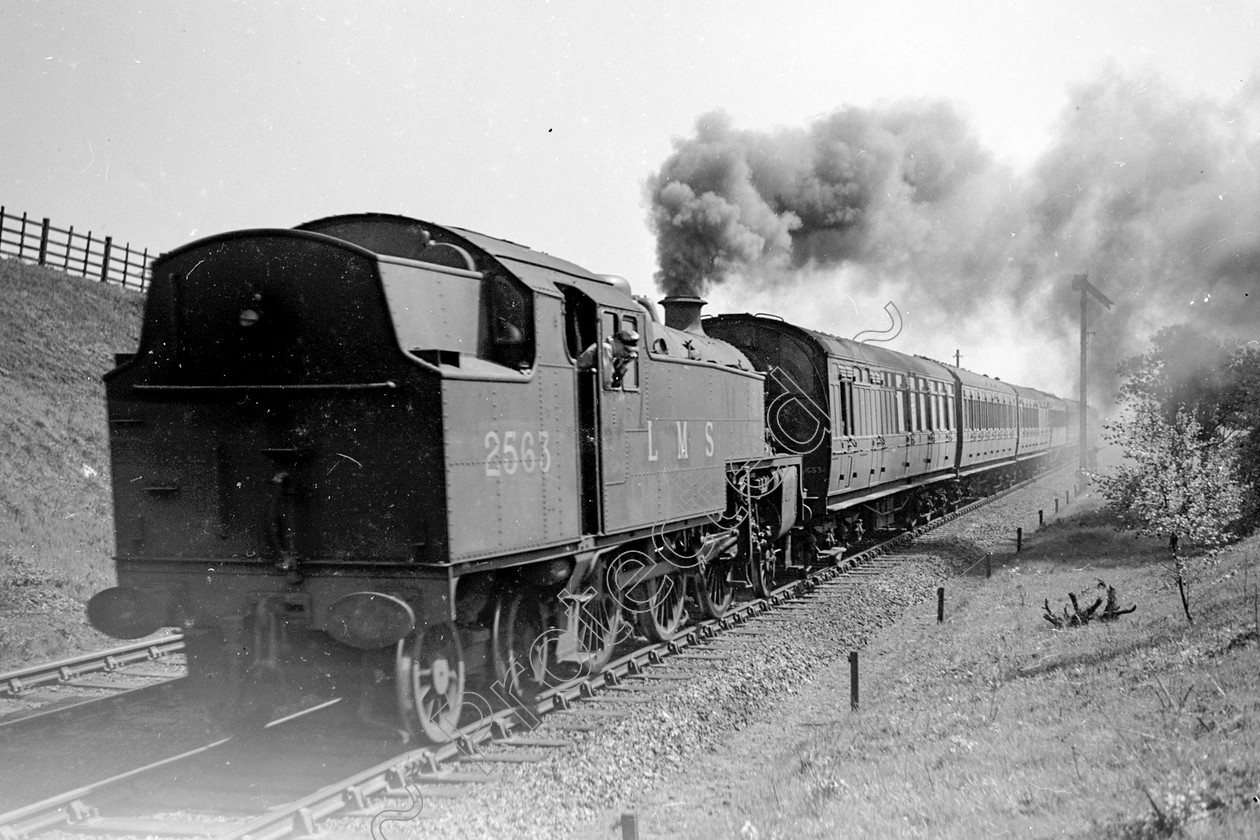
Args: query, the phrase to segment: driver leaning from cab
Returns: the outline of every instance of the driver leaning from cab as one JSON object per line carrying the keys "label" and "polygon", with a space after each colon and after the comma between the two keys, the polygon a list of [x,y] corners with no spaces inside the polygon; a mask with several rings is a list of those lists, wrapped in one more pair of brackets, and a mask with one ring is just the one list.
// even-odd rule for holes
{"label": "driver leaning from cab", "polygon": [[597,349],[602,357],[602,368],[605,387],[622,388],[624,373],[631,360],[637,357],[639,336],[634,330],[623,329],[598,344],[592,344],[580,355],[577,361],[579,370],[591,370],[595,366]]}

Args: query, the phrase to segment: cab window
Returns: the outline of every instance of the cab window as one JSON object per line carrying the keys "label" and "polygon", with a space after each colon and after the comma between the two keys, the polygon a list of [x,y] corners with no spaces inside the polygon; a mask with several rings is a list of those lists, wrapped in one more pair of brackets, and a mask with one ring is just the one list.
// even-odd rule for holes
{"label": "cab window", "polygon": [[615,336],[623,330],[630,330],[641,336],[639,329],[641,325],[638,316],[606,311],[601,316],[601,341],[587,350],[591,355],[588,363],[585,352],[579,362],[582,367],[589,363],[599,367],[602,385],[605,390],[639,390],[639,350],[637,346],[630,348],[630,354],[620,366],[620,376],[614,364]]}
{"label": "cab window", "polygon": [[493,360],[506,366],[522,369],[532,367],[534,358],[533,313],[532,296],[528,290],[506,276],[495,275],[488,279],[489,289],[488,301],[490,334],[490,355]]}
{"label": "cab window", "polygon": [[[623,372],[622,387],[626,390],[639,390],[639,348],[632,348],[632,354],[625,366]],[[641,325],[637,316],[631,315],[622,315],[620,319],[620,330],[629,330],[640,336],[640,346],[642,343],[642,334]]]}

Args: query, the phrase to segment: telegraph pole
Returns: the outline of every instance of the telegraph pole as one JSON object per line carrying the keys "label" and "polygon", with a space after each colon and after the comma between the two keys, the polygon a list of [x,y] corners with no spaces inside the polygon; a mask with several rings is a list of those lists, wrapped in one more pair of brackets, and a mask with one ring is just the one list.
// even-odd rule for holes
{"label": "telegraph pole", "polygon": [[1087,303],[1090,295],[1109,309],[1115,304],[1093,285],[1089,283],[1087,273],[1073,276],[1073,287],[1081,291],[1080,310],[1080,337],[1079,446],[1077,489],[1078,494],[1085,492],[1087,485],[1086,471],[1090,466],[1090,453],[1087,447],[1088,438],[1087,385]]}
{"label": "telegraph pole", "polygon": [[1087,479],[1085,473],[1088,467],[1087,442],[1088,421],[1087,404],[1087,295],[1088,274],[1074,276],[1074,281],[1079,287],[1081,292],[1080,309],[1080,333],[1079,420],[1079,445],[1077,495],[1085,491]]}

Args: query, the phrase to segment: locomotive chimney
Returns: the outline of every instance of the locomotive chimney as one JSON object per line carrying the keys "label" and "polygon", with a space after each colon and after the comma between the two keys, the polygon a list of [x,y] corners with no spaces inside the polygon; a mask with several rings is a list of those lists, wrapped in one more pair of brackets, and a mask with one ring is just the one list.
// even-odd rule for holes
{"label": "locomotive chimney", "polygon": [[705,335],[701,322],[701,310],[707,302],[699,297],[687,295],[668,296],[660,302],[665,311],[665,324],[672,328],[700,335]]}

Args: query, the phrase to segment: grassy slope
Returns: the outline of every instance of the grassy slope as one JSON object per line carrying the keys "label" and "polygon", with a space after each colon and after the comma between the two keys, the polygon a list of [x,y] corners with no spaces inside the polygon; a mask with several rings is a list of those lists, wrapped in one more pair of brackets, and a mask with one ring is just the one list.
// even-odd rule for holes
{"label": "grassy slope", "polygon": [[[948,621],[938,627],[933,602],[884,634],[863,655],[861,712],[839,714],[843,730],[795,742],[776,762],[774,793],[752,811],[761,837],[830,837],[842,827],[846,837],[959,837],[1252,838],[1260,832],[1260,725],[1260,642],[1256,626],[1260,586],[1260,539],[1254,537],[1207,563],[1200,558],[1190,600],[1195,626],[1188,626],[1168,573],[1167,550],[1159,541],[1135,539],[1096,523],[1097,516],[1058,523],[1039,532],[1021,554],[1007,556],[988,581],[981,575],[949,584]],[[1041,616],[1044,599],[1059,611],[1073,590],[1085,608],[1094,600],[1098,578],[1116,587],[1122,607],[1137,603],[1138,611],[1111,623],[1055,632]],[[847,690],[846,670],[834,676],[837,699]]]}
{"label": "grassy slope", "polygon": [[113,583],[110,559],[113,550],[104,391],[100,376],[112,366],[113,352],[133,350],[138,341],[142,295],[4,258],[0,263],[0,670],[25,662],[63,654],[81,647],[99,647],[109,641],[89,629],[82,617],[82,603],[94,592]]}

